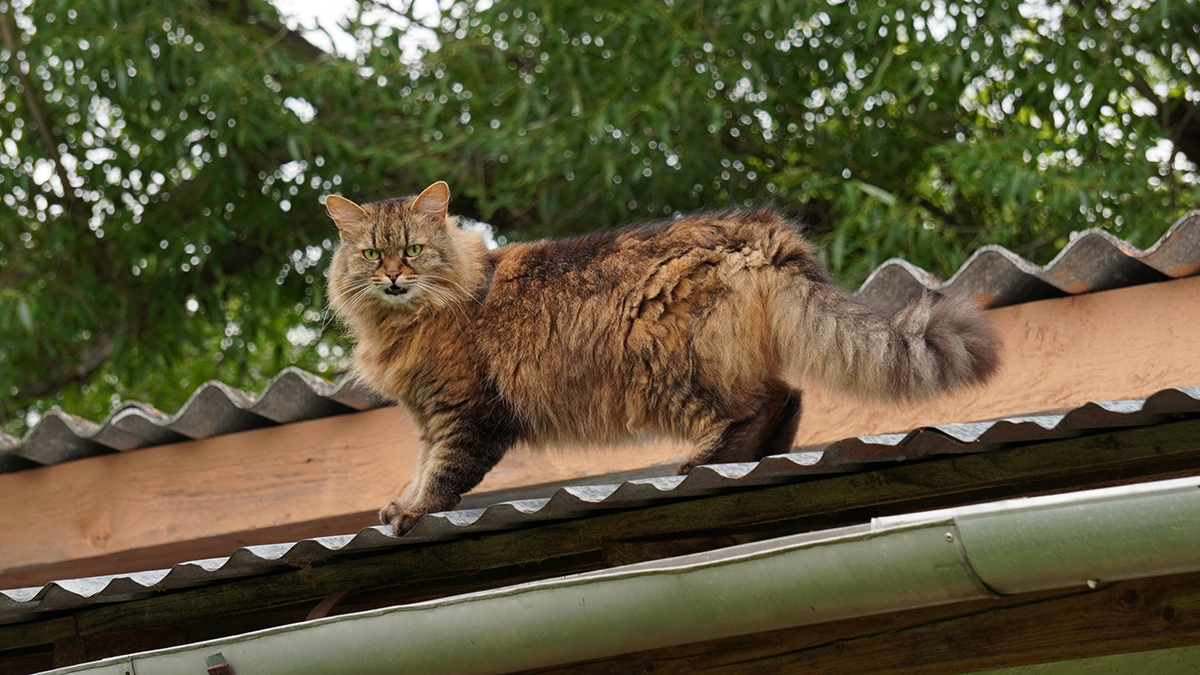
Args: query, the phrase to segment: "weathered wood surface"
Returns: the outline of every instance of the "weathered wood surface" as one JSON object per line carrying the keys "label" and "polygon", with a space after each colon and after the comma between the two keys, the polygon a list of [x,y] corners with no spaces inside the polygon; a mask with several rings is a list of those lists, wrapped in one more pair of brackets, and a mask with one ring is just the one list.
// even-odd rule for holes
{"label": "weathered wood surface", "polygon": [[[413,471],[417,446],[416,435],[408,415],[395,407],[267,428],[213,438],[96,457],[13,474],[0,474],[0,529],[7,545],[0,547],[0,589],[37,585],[57,579],[168,567],[180,561],[227,555],[239,547],[354,532],[378,522],[376,510],[403,490]],[[496,491],[671,462],[682,455],[679,445],[662,444],[646,447],[593,450],[578,454],[550,452],[536,458],[524,453],[511,456],[488,477],[486,490]]]}
{"label": "weathered wood surface", "polygon": [[827,442],[855,435],[906,431],[920,426],[991,419],[1029,412],[1068,409],[1092,401],[1144,398],[1167,387],[1200,385],[1200,359],[1193,358],[1200,346],[1200,277],[1016,305],[990,311],[1004,344],[1003,367],[990,386],[918,405],[898,406],[863,404],[810,386],[804,401],[805,414],[797,440],[798,445]]}
{"label": "weathered wood surface", "polygon": [[[7,545],[0,549],[0,588],[36,585],[55,579],[167,567],[182,560],[227,555],[240,546],[352,532],[375,522],[375,510],[402,490],[411,475],[417,445],[411,423],[397,409],[385,409],[98,457],[0,476],[0,527]],[[805,413],[797,443],[814,444],[864,434],[903,431],[925,425],[976,420],[1079,405],[1088,401],[1143,397],[1167,387],[1200,385],[1200,313],[1180,309],[1200,306],[1200,277],[1025,304],[990,311],[1005,344],[1005,365],[991,386],[920,406],[864,405],[810,387],[804,398]],[[486,492],[644,467],[676,460],[685,450],[677,445],[652,444],[638,447],[509,455],[477,489]]]}
{"label": "weathered wood surface", "polygon": [[1193,574],[1122,582],[1090,592],[1080,589],[1069,592],[1033,594],[899,612],[648,651],[557,667],[526,671],[522,675],[678,675],[701,672],[713,675],[953,675],[984,670],[1200,644],[1200,575]]}
{"label": "weathered wood surface", "polygon": [[[341,609],[408,602],[687,552],[714,548],[752,539],[862,522],[873,516],[1108,483],[1133,481],[1200,470],[1200,419],[1067,440],[877,469],[867,472],[689,500],[408,549],[298,570],[159,595],[141,600],[80,610],[73,617],[0,627],[0,652],[60,641],[64,646],[79,638],[92,645],[107,644],[103,635],[166,626],[224,626],[230,616],[244,615],[242,626],[261,627],[273,626],[285,610],[300,619],[322,599],[342,590],[354,590],[359,599]],[[142,644],[140,649],[166,645]]]}
{"label": "weathered wood surface", "polygon": [[44,650],[32,649],[0,655],[0,675],[26,675],[45,671],[54,667],[53,654]]}

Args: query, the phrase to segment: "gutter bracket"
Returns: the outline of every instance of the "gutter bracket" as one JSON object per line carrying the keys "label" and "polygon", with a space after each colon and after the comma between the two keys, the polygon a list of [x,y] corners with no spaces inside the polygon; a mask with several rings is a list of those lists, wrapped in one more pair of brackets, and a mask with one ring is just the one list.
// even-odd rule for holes
{"label": "gutter bracket", "polygon": [[206,657],[207,673],[210,675],[235,675],[233,670],[222,654],[220,652]]}
{"label": "gutter bracket", "polygon": [[946,538],[954,544],[964,569],[969,576],[981,589],[994,598],[998,599],[1007,596],[985,582],[977,572],[972,564],[965,547],[957,523],[953,519],[946,523]]}

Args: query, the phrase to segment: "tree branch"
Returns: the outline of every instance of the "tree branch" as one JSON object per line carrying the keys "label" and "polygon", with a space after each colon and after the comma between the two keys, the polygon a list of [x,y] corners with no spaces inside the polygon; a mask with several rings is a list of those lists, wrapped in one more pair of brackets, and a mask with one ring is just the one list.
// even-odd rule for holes
{"label": "tree branch", "polygon": [[1138,70],[1131,66],[1126,68],[1132,77],[1131,84],[1137,92],[1152,103],[1156,108],[1156,116],[1166,135],[1172,142],[1176,150],[1182,152],[1193,164],[1200,164],[1200,111],[1195,104],[1183,97],[1160,99],[1152,86]]}
{"label": "tree branch", "polygon": [[415,2],[410,1],[403,11],[391,6],[391,3],[384,0],[377,0],[371,3],[372,6],[387,10],[396,15],[409,21],[410,25],[405,27],[405,31],[412,25],[420,25],[421,23],[415,17],[413,13]]}
{"label": "tree branch", "polygon": [[69,364],[60,363],[50,368],[42,379],[25,384],[19,388],[13,398],[18,404],[54,394],[69,384],[85,384],[97,370],[112,357],[116,331],[110,328],[95,336],[81,347],[77,362]]}
{"label": "tree branch", "polygon": [[952,228],[957,231],[965,231],[968,229],[966,225],[960,221],[957,217],[942,208],[927,198],[922,196],[917,198],[917,203],[923,208]]}
{"label": "tree branch", "polygon": [[1167,103],[1168,107],[1165,115],[1169,136],[1176,149],[1181,152],[1194,164],[1200,165],[1200,109],[1193,102],[1182,97],[1170,99]]}
{"label": "tree branch", "polygon": [[[1156,115],[1165,134],[1172,142],[1176,150],[1183,153],[1193,164],[1200,164],[1200,108],[1184,97],[1161,99],[1146,78],[1135,66],[1128,65],[1124,68],[1133,80],[1129,83],[1141,95],[1156,107]],[[1107,32],[1114,45],[1124,45],[1115,30],[1111,29]],[[1100,3],[1111,17],[1113,8],[1111,4],[1102,0]]]}
{"label": "tree branch", "polygon": [[[25,71],[35,69],[31,61],[18,57],[18,47],[7,12],[0,13],[0,41],[9,52],[12,68],[21,85],[24,105],[38,133],[38,138],[46,154],[53,164],[55,172],[61,183],[67,218],[81,229],[86,226],[87,215],[81,209],[58,149],[58,144],[53,135],[53,130],[43,111],[44,100],[39,101]],[[112,257],[104,243],[93,237],[87,248],[91,264],[104,280],[123,290],[127,289],[124,281],[112,268]]]}
{"label": "tree branch", "polygon": [[331,55],[310,42],[297,32],[258,12],[254,11],[246,0],[210,0],[202,3],[214,11],[222,11],[237,25],[249,27],[264,35],[272,45],[278,44],[312,62],[317,62]]}
{"label": "tree branch", "polygon": [[10,63],[22,89],[23,102],[37,130],[41,144],[54,165],[55,171],[60,181],[68,212],[76,209],[74,191],[48,124],[24,70],[33,68],[28,61],[22,61],[18,55],[18,46],[14,37],[7,12],[0,13],[0,41],[9,52]]}

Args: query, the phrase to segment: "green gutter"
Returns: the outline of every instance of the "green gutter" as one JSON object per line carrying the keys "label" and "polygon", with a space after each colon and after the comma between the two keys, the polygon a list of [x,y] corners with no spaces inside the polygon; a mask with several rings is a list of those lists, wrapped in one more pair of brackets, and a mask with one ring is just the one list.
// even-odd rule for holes
{"label": "green gutter", "polygon": [[1200,570],[1200,477],[1036,498],[875,520],[871,525],[788,537],[710,552],[409,605],[335,617],[51,671],[103,675],[177,675],[206,673],[205,658],[220,652],[238,675],[410,673],[458,675],[510,672],[730,636],[1008,594]]}

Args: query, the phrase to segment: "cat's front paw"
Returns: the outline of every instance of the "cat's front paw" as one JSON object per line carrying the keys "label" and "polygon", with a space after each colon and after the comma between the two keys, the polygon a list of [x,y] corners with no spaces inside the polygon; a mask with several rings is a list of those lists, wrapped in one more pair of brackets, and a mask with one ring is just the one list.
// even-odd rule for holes
{"label": "cat's front paw", "polygon": [[384,506],[379,513],[379,518],[382,524],[389,525],[396,536],[401,536],[412,529],[418,520],[429,511],[425,509],[421,509],[405,498],[400,498]]}
{"label": "cat's front paw", "polygon": [[379,513],[380,521],[385,525],[390,525],[393,532],[396,536],[402,536],[414,527],[421,517],[429,513],[454,509],[460,500],[457,495],[452,499],[415,499],[408,497],[401,497],[384,506]]}
{"label": "cat's front paw", "polygon": [[688,475],[698,464],[691,460],[689,460],[680,465],[675,471],[675,475],[682,476]]}

